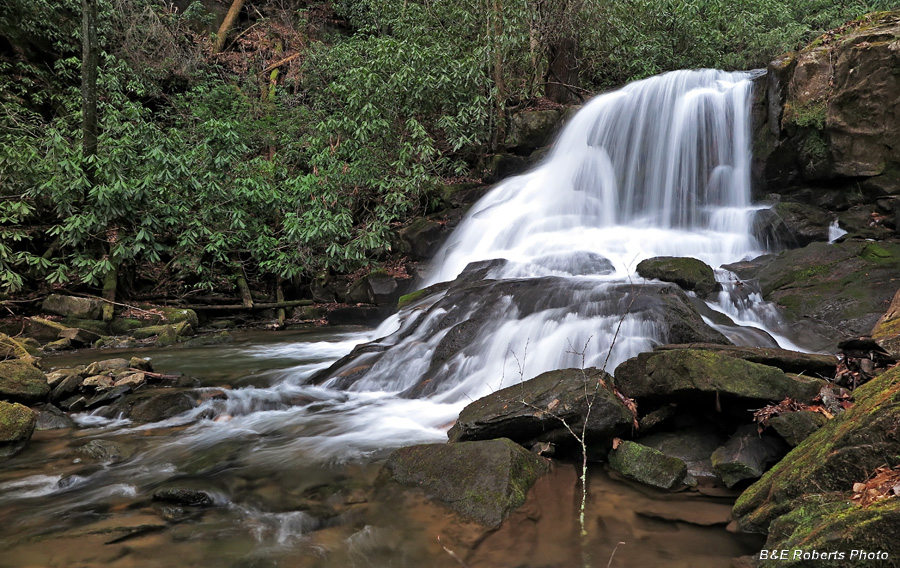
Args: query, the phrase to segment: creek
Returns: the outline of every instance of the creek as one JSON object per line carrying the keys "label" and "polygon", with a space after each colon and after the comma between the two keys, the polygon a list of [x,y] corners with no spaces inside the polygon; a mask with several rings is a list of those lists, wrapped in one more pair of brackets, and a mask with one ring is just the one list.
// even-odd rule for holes
{"label": "creek", "polygon": [[[716,267],[767,252],[752,234],[753,216],[765,206],[751,204],[749,104],[753,74],[679,70],[591,100],[561,133],[547,159],[533,171],[501,183],[474,207],[440,252],[424,286],[457,279],[457,283],[428,293],[372,331],[335,330],[247,337],[227,347],[149,351],[156,370],[183,372],[200,380],[201,405],[167,421],[142,425],[84,415],[76,417],[81,428],[66,433],[42,432],[0,472],[0,521],[5,552],[0,566],[459,566],[450,551],[459,550],[469,566],[544,566],[605,565],[615,549],[615,566],[729,566],[732,557],[757,551],[762,543],[726,533],[730,495],[668,495],[609,479],[601,468],[591,472],[586,540],[578,539],[575,472],[564,464],[535,485],[526,504],[493,534],[447,518],[437,507],[407,494],[404,508],[370,498],[365,489],[392,448],[418,443],[446,441],[446,431],[467,403],[505,386],[556,368],[592,366],[614,369],[619,363],[674,337],[667,313],[634,298],[653,287],[635,274],[636,263],[655,256],[691,256]],[[777,312],[725,270],[717,271],[723,291],[713,297],[690,299],[705,312],[704,321],[737,344],[794,346]],[[149,499],[155,491],[172,487],[202,489],[215,504],[201,515],[164,508]],[[115,464],[89,463],[72,450],[95,439],[118,441],[124,449]],[[332,364],[366,341],[370,347]],[[74,363],[60,358],[47,361],[52,366]],[[451,331],[465,332],[453,346]]]}

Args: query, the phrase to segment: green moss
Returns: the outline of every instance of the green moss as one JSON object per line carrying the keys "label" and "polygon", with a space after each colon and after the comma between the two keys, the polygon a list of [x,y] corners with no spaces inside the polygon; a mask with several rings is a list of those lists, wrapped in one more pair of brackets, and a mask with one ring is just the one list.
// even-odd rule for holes
{"label": "green moss", "polygon": [[402,308],[410,304],[415,302],[419,299],[425,295],[426,291],[427,290],[423,289],[401,296],[398,301],[398,308]]}
{"label": "green moss", "polygon": [[14,403],[0,402],[0,443],[12,442],[28,438],[34,430],[36,419],[35,414],[28,408],[20,404]]}
{"label": "green moss", "polygon": [[857,256],[875,264],[885,264],[893,262],[897,262],[898,258],[890,251],[874,242],[867,242]]}
{"label": "green moss", "polygon": [[813,130],[806,135],[800,145],[801,151],[810,158],[825,159],[828,155],[828,145],[820,130]]}
{"label": "green moss", "polygon": [[811,101],[799,103],[789,102],[785,104],[783,117],[782,121],[783,125],[792,124],[802,128],[812,128],[818,130],[824,129],[826,122],[827,105],[826,101]]}

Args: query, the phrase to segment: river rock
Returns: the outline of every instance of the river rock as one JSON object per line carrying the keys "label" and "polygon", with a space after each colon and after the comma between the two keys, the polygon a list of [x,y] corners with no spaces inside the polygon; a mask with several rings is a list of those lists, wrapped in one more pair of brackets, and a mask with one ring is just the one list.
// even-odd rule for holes
{"label": "river rock", "polygon": [[214,505],[214,500],[208,492],[196,489],[181,487],[173,487],[159,489],[153,493],[152,500],[182,506],[201,507],[210,507]]}
{"label": "river rock", "polygon": [[77,328],[70,328],[60,332],[60,338],[69,340],[71,344],[74,344],[80,346],[91,346],[102,337],[101,336],[91,331]]}
{"label": "river rock", "polygon": [[107,375],[96,375],[85,378],[82,383],[82,386],[92,388],[98,390],[105,390],[111,388],[114,384],[113,379]]}
{"label": "river rock", "polygon": [[755,424],[749,424],[740,427],[723,446],[717,449],[711,456],[711,461],[713,468],[717,475],[729,488],[744,480],[751,479],[757,479],[762,476],[767,466],[781,458],[787,451],[787,446],[780,440],[766,433],[760,434]]}
{"label": "river rock", "polygon": [[101,300],[51,294],[44,301],[42,305],[42,311],[64,316],[68,316],[77,318],[97,320],[101,318],[103,302]]}
{"label": "river rock", "polygon": [[183,344],[186,347],[191,347],[228,344],[233,342],[234,338],[232,334],[225,330],[214,333],[193,337],[184,341]]}
{"label": "river rock", "polygon": [[813,243],[803,248],[784,251],[776,255],[767,255],[750,261],[724,266],[743,279],[758,279],[764,299],[777,303],[804,344],[815,350],[835,350],[835,330],[839,330],[842,337],[869,335],[897,291],[896,275],[900,272],[900,242],[873,242],[850,239],[835,244]]}
{"label": "river rock", "polygon": [[399,236],[403,249],[408,250],[412,260],[428,260],[433,256],[446,235],[443,225],[437,222],[423,217],[415,218],[409,225],[399,231]]}
{"label": "river rock", "polygon": [[4,402],[0,401],[0,457],[10,457],[23,449],[31,437],[36,425],[36,416],[34,412],[21,404]]}
{"label": "river rock", "polygon": [[382,270],[370,273],[360,278],[351,285],[348,292],[348,301],[352,303],[366,303],[380,305],[395,305],[403,293],[408,289],[409,278],[399,279],[391,276]]}
{"label": "river rock", "polygon": [[0,332],[0,360],[7,359],[18,359],[29,360],[37,357],[40,353],[40,344],[32,345],[24,339],[14,338]]}
{"label": "river rock", "polygon": [[102,389],[97,388],[97,394],[95,395],[86,402],[84,408],[88,410],[108,404],[120,398],[133,390],[132,386],[128,384],[124,384]]}
{"label": "river rock", "polygon": [[863,482],[880,466],[898,464],[897,449],[900,445],[900,429],[896,428],[900,420],[900,367],[894,367],[854,391],[855,405],[835,417],[806,439],[741,495],[734,507],[734,516],[744,531],[766,533],[773,521],[797,508],[804,495],[845,494],[851,490],[854,483]]}
{"label": "river rock", "polygon": [[82,384],[84,379],[80,373],[72,373],[64,376],[60,381],[56,383],[51,392],[49,398],[51,402],[59,402],[69,398],[79,390]]}
{"label": "river rock", "polygon": [[[725,439],[717,433],[715,428],[711,426],[698,425],[671,432],[661,432],[641,437],[638,443],[656,450],[667,456],[679,459],[687,465],[687,474],[684,480],[685,485],[694,485],[699,481],[713,481],[716,477],[711,461],[711,457],[714,451],[724,443]],[[663,408],[672,408],[667,405]]]}
{"label": "river rock", "polygon": [[789,397],[803,400],[812,399],[821,387],[815,383],[804,384],[793,380],[778,368],[751,362],[710,351],[691,349],[681,349],[643,353],[622,363],[615,371],[615,385],[622,393],[631,398],[657,400],[694,399],[701,394],[761,402],[777,402]]}
{"label": "river rock", "polygon": [[685,344],[677,345],[669,344],[656,347],[655,350],[660,351],[684,349],[701,349],[705,351],[711,351],[731,357],[778,368],[787,373],[791,373],[829,379],[834,377],[838,363],[837,357],[833,355],[801,352],[772,347],[757,347],[710,344]]}
{"label": "river rock", "polygon": [[109,406],[101,409],[98,412],[107,417],[114,417],[119,416],[130,419],[136,422],[158,422],[191,410],[197,406],[195,398],[186,392],[180,391],[174,392],[170,391],[164,392],[155,391],[151,392],[136,393],[121,399]]}
{"label": "river rock", "polygon": [[87,366],[82,373],[83,376],[88,376],[112,373],[116,373],[129,368],[130,364],[129,360],[122,358],[114,358],[116,359],[111,359],[94,362]]}
{"label": "river rock", "polygon": [[716,281],[713,269],[703,262],[694,258],[678,257],[654,257],[640,262],[637,266],[636,270],[639,275],[648,279],[656,279],[677,284],[686,291],[694,291],[701,299],[720,288]]}
{"label": "river rock", "polygon": [[683,460],[668,456],[657,450],[632,441],[622,441],[609,455],[609,464],[612,469],[630,479],[662,489],[671,490],[681,486],[687,473],[687,466]]}
{"label": "river rock", "polygon": [[114,384],[115,387],[126,386],[130,387],[132,389],[136,389],[142,386],[146,383],[146,379],[144,373],[140,372],[127,375],[124,375],[116,380]]}
{"label": "river rock", "polygon": [[38,317],[23,318],[24,327],[23,334],[28,337],[35,339],[42,343],[58,340],[60,332],[69,328],[58,322]]}
{"label": "river rock", "polygon": [[44,401],[51,390],[44,374],[30,362],[21,360],[0,361],[0,398],[27,403]]}
{"label": "river rock", "polygon": [[447,434],[451,442],[507,438],[529,447],[537,441],[571,445],[576,441],[565,425],[580,435],[584,434],[594,447],[607,447],[612,438],[628,430],[635,417],[608,387],[612,377],[597,369],[565,369],[544,373],[533,379],[499,390],[470,404],[463,409],[457,421]]}
{"label": "river rock", "polygon": [[82,459],[95,463],[110,464],[118,463],[127,460],[135,453],[136,449],[132,444],[108,440],[99,439],[95,439],[75,449],[74,453]]}
{"label": "river rock", "polygon": [[829,238],[829,227],[835,219],[835,214],[816,206],[792,202],[782,202],[769,209],[763,209],[757,212],[754,218],[752,231],[760,242],[766,243],[771,250],[778,250],[782,248],[791,248],[802,247],[813,242],[827,242]]}
{"label": "river rock", "polygon": [[76,423],[58,408],[51,404],[45,404],[36,407],[36,430],[48,430],[74,428]]}
{"label": "river rock", "polygon": [[108,336],[110,333],[110,324],[104,321],[69,317],[65,317],[59,322],[71,328],[77,328],[89,331],[100,336]]}
{"label": "river rock", "polygon": [[380,477],[382,483],[391,482],[420,490],[430,498],[440,502],[463,516],[490,527],[497,527],[509,513],[524,503],[527,492],[539,476],[549,471],[549,462],[532,454],[507,438],[485,441],[419,445],[399,449],[390,455]]}
{"label": "river rock", "polygon": [[[194,329],[198,329],[200,322],[197,314],[193,309],[160,307],[159,310],[163,312],[165,318],[169,323],[176,324],[183,322],[187,323]],[[185,335],[187,334],[181,333],[179,335]]]}
{"label": "river rock", "polygon": [[45,351],[50,352],[61,351],[71,349],[73,348],[72,341],[67,338],[63,338],[55,341],[52,341],[46,344],[43,348]]}

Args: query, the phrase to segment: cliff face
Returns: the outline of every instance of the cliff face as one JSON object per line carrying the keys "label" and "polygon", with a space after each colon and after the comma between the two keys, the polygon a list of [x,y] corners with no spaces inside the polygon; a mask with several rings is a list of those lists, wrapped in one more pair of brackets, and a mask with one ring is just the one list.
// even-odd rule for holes
{"label": "cliff face", "polygon": [[895,225],[900,184],[900,11],[872,14],[827,33],[801,51],[784,55],[769,64],[766,75],[759,80],[754,116],[757,129],[754,142],[756,159],[754,175],[759,193],[775,192],[833,211],[845,211],[856,206],[870,205],[875,213],[889,216],[890,225]]}

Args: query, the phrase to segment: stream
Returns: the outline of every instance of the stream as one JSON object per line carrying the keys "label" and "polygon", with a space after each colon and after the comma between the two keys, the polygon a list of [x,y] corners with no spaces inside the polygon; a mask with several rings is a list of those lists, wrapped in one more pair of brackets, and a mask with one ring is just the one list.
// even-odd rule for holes
{"label": "stream", "polygon": [[[9,460],[0,474],[0,567],[47,566],[185,566],[414,567],[459,565],[447,549],[474,567],[536,567],[581,565],[586,557],[604,566],[615,549],[613,566],[727,567],[733,557],[756,552],[762,543],[757,539],[725,531],[733,494],[667,494],[611,478],[599,466],[592,471],[589,487],[588,536],[581,542],[577,524],[579,493],[574,465],[560,464],[533,487],[526,503],[494,533],[457,519],[412,493],[387,500],[374,498],[366,488],[375,481],[381,463],[392,448],[415,443],[442,442],[461,405],[397,398],[386,392],[351,393],[303,385],[303,380],[372,336],[374,331],[318,329],[301,332],[247,332],[227,346],[133,350],[125,352],[92,351],[45,359],[45,368],[60,368],[113,356],[149,356],[157,372],[182,372],[198,381],[200,392],[228,392],[228,400],[211,397],[194,411],[163,422],[140,425],[79,414],[79,429],[36,432],[27,450]],[[175,510],[151,499],[153,492],[170,487],[199,489],[213,496],[214,505],[196,512]],[[118,462],[106,464],[93,462],[74,450],[94,440],[115,441],[123,450]]]}

